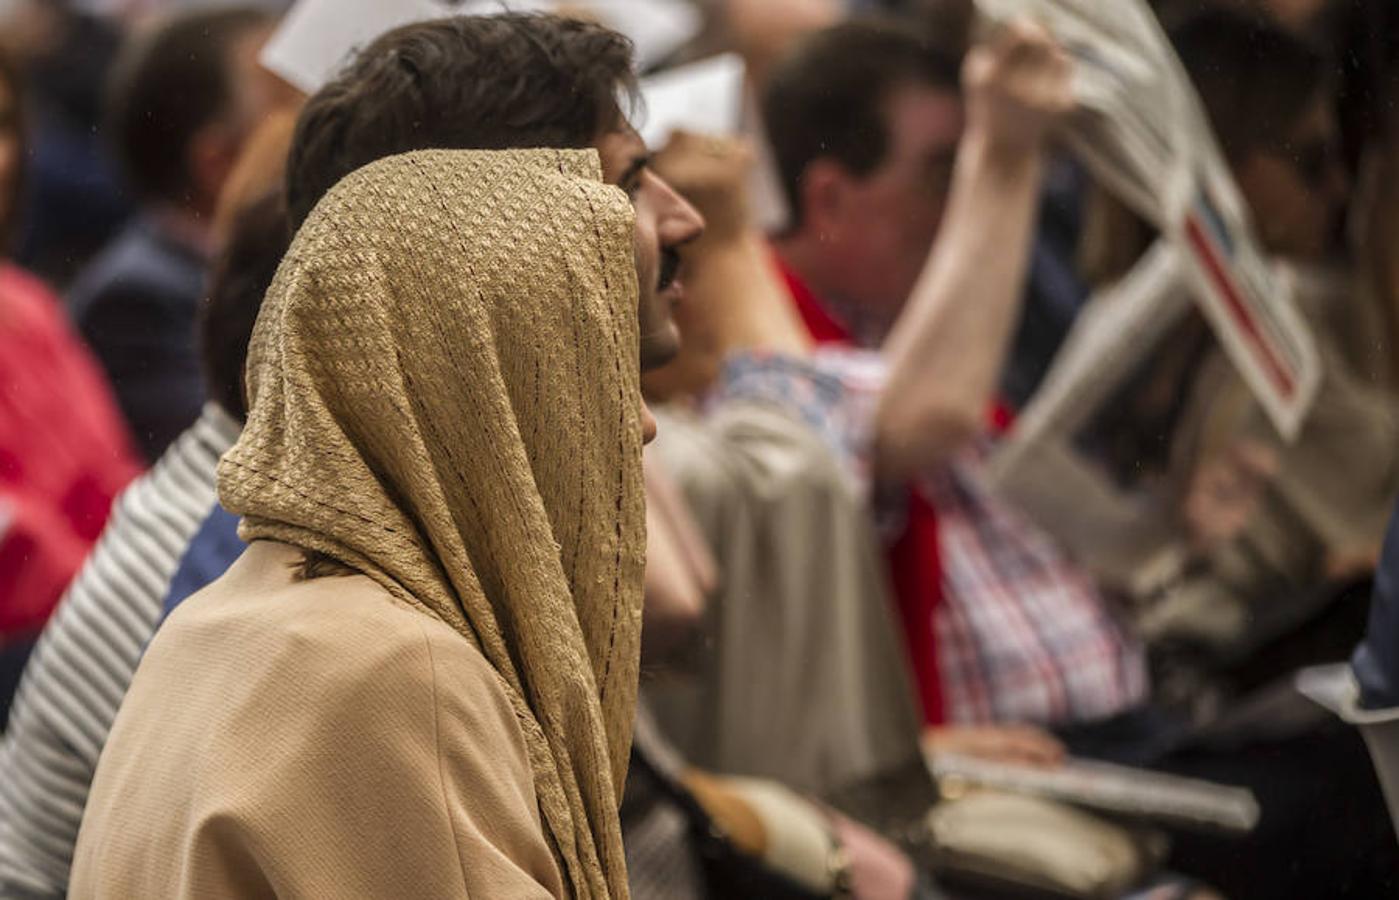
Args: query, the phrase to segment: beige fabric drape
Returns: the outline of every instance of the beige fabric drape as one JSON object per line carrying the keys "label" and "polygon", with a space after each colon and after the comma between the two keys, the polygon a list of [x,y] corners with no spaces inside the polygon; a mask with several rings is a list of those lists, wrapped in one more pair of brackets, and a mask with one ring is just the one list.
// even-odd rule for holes
{"label": "beige fabric drape", "polygon": [[575,897],[626,897],[627,887],[617,810],[627,765],[636,692],[644,544],[636,286],[632,209],[623,193],[602,183],[594,151],[422,151],[382,160],[348,176],[320,203],[298,234],[268,296],[253,337],[248,365],[251,414],[243,436],[220,464],[219,487],[223,505],[244,518],[244,539],[271,539],[321,551],[372,578],[400,601],[446,623],[478,647],[502,683],[524,731],[544,825]]}
{"label": "beige fabric drape", "polygon": [[689,672],[665,674],[645,684],[659,727],[693,765],[727,774],[771,778],[800,791],[824,797],[920,763],[919,723],[907,659],[898,633],[867,508],[846,481],[836,459],[816,434],[783,413],[761,405],[738,402],[723,405],[701,420],[677,410],[657,410],[661,433],[651,450],[682,488],[701,531],[717,559],[721,585],[710,598],[706,627],[708,641]]}

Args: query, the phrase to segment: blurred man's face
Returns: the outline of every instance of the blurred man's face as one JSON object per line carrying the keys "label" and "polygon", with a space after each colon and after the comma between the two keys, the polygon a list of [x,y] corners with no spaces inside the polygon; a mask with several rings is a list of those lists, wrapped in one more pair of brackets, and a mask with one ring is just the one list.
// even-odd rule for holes
{"label": "blurred man's face", "polygon": [[245,131],[254,128],[272,111],[297,106],[304,100],[304,95],[262,66],[260,60],[262,50],[275,31],[275,26],[269,24],[253,28],[233,41],[229,48],[230,75],[234,93],[234,115]]}
{"label": "blurred man's face", "polygon": [[228,46],[226,62],[231,93],[228,109],[218,120],[209,124],[193,137],[189,151],[189,162],[194,189],[193,201],[203,214],[212,214],[225,182],[241,155],[244,143],[253,130],[276,110],[293,107],[301,101],[301,95],[265,70],[258,61],[261,50],[274,31],[271,23],[253,27],[233,39]]}
{"label": "blurred man's face", "polygon": [[887,154],[883,162],[863,178],[846,173],[837,196],[820,217],[818,234],[846,275],[836,289],[877,319],[892,322],[910,294],[926,260],[938,231],[949,192],[956,152],[964,124],[962,101],[955,92],[922,85],[909,85],[896,90],[886,101]]}
{"label": "blurred man's face", "polygon": [[639,284],[640,364],[643,372],[663,365],[675,357],[679,350],[679,334],[672,317],[684,287],[678,279],[679,259],[678,248],[699,236],[703,228],[703,217],[648,166],[650,155],[644,143],[634,130],[628,128],[604,135],[598,142],[604,180],[625,190],[632,199],[636,214],[635,235],[635,261]]}
{"label": "blurred man's face", "polygon": [[1348,184],[1340,156],[1336,125],[1325,96],[1319,96],[1282,145],[1273,149],[1257,152],[1235,166],[1236,180],[1252,212],[1255,226],[1266,251],[1296,261],[1315,261],[1329,251],[1346,199]]}

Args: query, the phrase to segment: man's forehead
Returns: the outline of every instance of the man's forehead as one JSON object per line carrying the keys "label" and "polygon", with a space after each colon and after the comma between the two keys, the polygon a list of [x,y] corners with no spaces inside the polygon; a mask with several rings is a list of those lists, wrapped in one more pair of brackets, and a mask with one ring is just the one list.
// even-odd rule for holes
{"label": "man's forehead", "polygon": [[945,147],[954,147],[960,139],[964,125],[964,106],[960,93],[953,89],[924,85],[909,84],[895,89],[886,100],[884,111],[891,143],[914,151]]}
{"label": "man's forehead", "polygon": [[941,127],[960,130],[964,114],[963,96],[955,89],[923,84],[905,84],[891,90],[884,101],[884,113],[891,118],[893,124],[920,124],[927,128]]}

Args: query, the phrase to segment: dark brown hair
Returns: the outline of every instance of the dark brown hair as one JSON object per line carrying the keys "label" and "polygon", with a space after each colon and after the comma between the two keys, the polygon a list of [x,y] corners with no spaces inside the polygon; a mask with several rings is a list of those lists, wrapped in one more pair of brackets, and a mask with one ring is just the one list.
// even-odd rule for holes
{"label": "dark brown hair", "polygon": [[239,38],[272,21],[266,13],[254,8],[233,7],[175,14],[134,38],[123,50],[113,70],[107,102],[106,126],[131,187],[145,199],[179,203],[188,201],[191,186],[188,153],[190,143],[201,129],[229,114],[235,88],[231,49]]}
{"label": "dark brown hair", "polygon": [[197,325],[200,345],[201,362],[208,397],[240,421],[246,420],[247,408],[244,380],[245,363],[251,336],[263,299],[290,244],[291,236],[281,190],[276,190],[254,202],[235,216],[231,231],[222,250],[213,263],[207,297],[200,307]]}
{"label": "dark brown hair", "polygon": [[955,56],[937,45],[925,32],[895,21],[880,19],[855,19],[816,32],[802,40],[774,69],[763,97],[764,118],[791,215],[791,228],[802,224],[800,182],[808,166],[819,158],[834,158],[855,175],[866,175],[886,159],[888,138],[884,105],[893,91],[907,84],[923,84],[955,91],[959,89],[959,63]]}
{"label": "dark brown hair", "polygon": [[1181,18],[1170,30],[1170,37],[1201,98],[1222,149],[1231,163],[1238,163],[1262,149],[1285,150],[1288,137],[1328,84],[1328,62],[1324,53],[1305,39],[1287,31],[1262,14],[1217,7],[1202,10]]}
{"label": "dark brown hair", "polygon": [[500,149],[538,147],[585,147],[624,120],[618,96],[635,94],[631,41],[600,25],[552,16],[510,14],[486,17],[464,16],[404,26],[382,36],[361,51],[340,75],[306,102],[296,129],[287,174],[288,208],[293,226],[298,228],[321,197],[345,175],[380,158],[419,149]]}

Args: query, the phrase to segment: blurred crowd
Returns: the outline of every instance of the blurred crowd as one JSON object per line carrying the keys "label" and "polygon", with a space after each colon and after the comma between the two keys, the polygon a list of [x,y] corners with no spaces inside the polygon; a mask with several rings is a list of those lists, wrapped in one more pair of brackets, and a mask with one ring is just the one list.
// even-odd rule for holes
{"label": "blurred crowd", "polygon": [[[1101,307],[1162,236],[1067,149],[1080,54],[1030,18],[990,27],[969,0],[671,0],[697,23],[692,35],[637,72],[625,4],[560,3],[555,13],[456,14],[402,26],[354,47],[328,83],[309,93],[264,67],[261,54],[293,4],[134,0],[0,1],[0,756],[0,898],[309,896],[1374,898],[1399,894],[1399,843],[1363,736],[1293,690],[1299,670],[1351,659],[1369,712],[1399,707],[1399,537],[1384,543],[1399,488],[1399,8],[1386,0],[1154,0],[1150,5],[1200,100],[1259,244],[1289,286],[1318,351],[1322,385],[1296,436],[1282,437],[1198,311],[1170,325],[1076,446],[1141,499],[1134,514],[1177,552],[1167,576],[1131,583],[1101,570],[987,474],[1086,311]],[[1232,831],[1012,791],[969,790],[937,761],[974,761],[1044,776],[1105,762],[1130,777],[1176,776],[1253,794],[1258,822]],[[724,53],[744,62],[743,113],[730,134],[678,131],[647,148],[637,81]]]}

